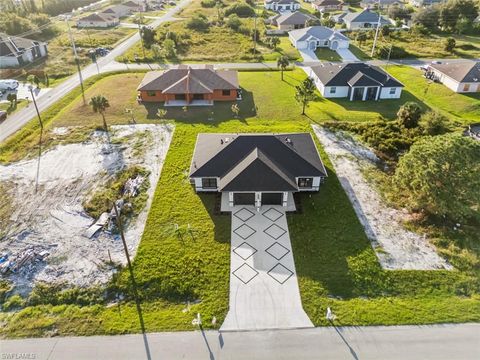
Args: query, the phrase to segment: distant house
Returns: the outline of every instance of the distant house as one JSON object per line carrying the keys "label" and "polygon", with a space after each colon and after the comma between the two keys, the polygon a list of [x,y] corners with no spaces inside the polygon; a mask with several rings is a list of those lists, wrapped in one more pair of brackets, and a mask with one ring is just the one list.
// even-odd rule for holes
{"label": "distant house", "polygon": [[294,47],[298,49],[305,49],[314,50],[318,47],[325,47],[334,50],[349,47],[349,39],[339,31],[323,26],[312,26],[302,29],[294,30],[289,32],[289,38]]}
{"label": "distant house", "polygon": [[342,10],[344,5],[343,1],[337,0],[317,0],[312,2],[312,7],[316,10],[320,12],[324,12],[337,11]]}
{"label": "distant house", "polygon": [[283,30],[287,31],[291,30],[305,28],[307,21],[317,19],[311,15],[301,12],[297,11],[295,12],[290,12],[282,14],[278,14],[271,18],[271,23],[276,26],[277,26],[279,30]]}
{"label": "distant house", "polygon": [[428,6],[446,1],[447,0],[409,0],[409,2],[412,6],[419,7]]}
{"label": "distant house", "polygon": [[0,33],[0,68],[9,68],[23,66],[47,56],[48,53],[47,48],[47,43],[16,36],[10,36],[4,33]]}
{"label": "distant house", "polygon": [[277,205],[286,207],[293,202],[293,193],[318,191],[327,174],[313,139],[310,133],[258,134],[236,134],[202,133],[198,135],[190,168],[189,178],[194,187],[196,192],[220,192],[226,199],[229,206],[246,205],[260,207],[264,205]]}
{"label": "distant house", "polygon": [[140,1],[128,0],[130,1],[123,2],[122,5],[125,6],[130,7],[128,8],[132,9],[132,12],[143,12],[147,11],[147,3],[144,1]]}
{"label": "distant house", "polygon": [[280,12],[285,11],[294,11],[300,9],[301,6],[300,3],[294,0],[265,0],[264,3],[264,7],[269,10],[278,11]]}
{"label": "distant house", "polygon": [[165,71],[158,71],[148,72],[137,89],[139,93],[138,100],[142,102],[164,102],[166,106],[205,105],[212,105],[216,101],[231,101],[240,100],[241,98],[237,71],[227,70],[216,70],[210,65],[205,65],[199,68],[194,68],[184,65],[180,65]]}
{"label": "distant house", "polygon": [[115,16],[119,18],[125,17],[130,15],[134,12],[133,11],[130,7],[121,4],[117,5],[111,6],[101,12],[100,14],[106,14]]}
{"label": "distant house", "polygon": [[448,63],[448,62],[437,64],[431,64],[427,66],[426,76],[434,79],[440,82],[455,92],[460,93],[480,92],[480,63],[468,60],[465,61]]}
{"label": "distant house", "polygon": [[119,18],[114,15],[103,13],[94,13],[87,16],[80,18],[77,22],[77,28],[88,28],[92,27],[97,28],[106,28],[115,26],[119,24]]}
{"label": "distant house", "polygon": [[347,29],[351,30],[375,28],[378,24],[380,17],[380,26],[384,26],[391,25],[391,22],[379,14],[368,9],[366,9],[360,12],[349,13],[344,16],[342,20],[346,25]]}
{"label": "distant house", "polygon": [[357,100],[365,101],[368,100],[391,99],[396,99],[400,98],[403,86],[400,82],[378,67],[369,65],[365,63],[344,63],[340,64],[336,63],[323,63],[320,65],[311,67],[310,77],[314,79],[316,86],[324,98],[349,98],[350,101]]}
{"label": "distant house", "polygon": [[400,7],[404,7],[404,3],[402,1],[398,0],[380,0],[382,1],[374,0],[363,0],[360,2],[360,6],[365,9],[371,9],[378,8],[383,9],[387,8],[392,5],[397,5]]}
{"label": "distant house", "polygon": [[331,19],[336,23],[340,24],[343,23],[343,18],[350,12],[346,11],[339,14],[337,14],[330,16],[330,20]]}

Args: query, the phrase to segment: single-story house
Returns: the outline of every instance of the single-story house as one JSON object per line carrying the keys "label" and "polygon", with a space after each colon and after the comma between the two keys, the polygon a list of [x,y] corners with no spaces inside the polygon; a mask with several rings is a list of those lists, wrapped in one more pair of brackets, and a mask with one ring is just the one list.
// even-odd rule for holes
{"label": "single-story house", "polygon": [[302,29],[294,30],[289,32],[289,38],[294,47],[298,49],[307,49],[314,50],[318,47],[326,47],[333,50],[349,47],[349,39],[339,31],[323,26],[312,26]]}
{"label": "single-story house", "polygon": [[314,16],[297,11],[291,12],[280,14],[278,14],[271,18],[271,24],[277,26],[279,30],[284,30],[286,31],[305,28],[307,21],[316,19]]}
{"label": "single-story house", "polygon": [[278,11],[280,12],[285,11],[294,11],[300,9],[301,6],[300,3],[294,0],[265,0],[264,3],[264,7],[269,10]]}
{"label": "single-story house", "polygon": [[447,62],[436,64],[431,64],[427,66],[426,76],[440,82],[455,92],[460,93],[480,92],[480,62],[467,60],[460,62],[453,62],[451,63]]}
{"label": "single-story house", "polygon": [[326,170],[321,160],[311,134],[307,133],[263,134],[234,134],[202,133],[197,136],[196,145],[191,164],[189,177],[197,192],[220,192],[227,197],[229,206],[242,205],[249,205],[259,207],[263,205],[280,205],[286,207],[288,202],[293,201],[293,193],[318,191],[321,184],[327,176]]}
{"label": "single-story house", "polygon": [[336,23],[340,24],[343,23],[343,18],[350,12],[346,11],[338,14],[331,15],[330,18],[331,19]]}
{"label": "single-story house", "polygon": [[119,18],[125,17],[130,15],[134,12],[133,11],[130,7],[125,6],[121,4],[117,4],[119,5],[114,5],[109,7],[101,12],[101,14],[106,14],[115,16]]}
{"label": "single-story house", "polygon": [[164,71],[156,71],[148,72],[143,79],[138,88],[138,100],[142,102],[164,102],[165,106],[206,105],[213,105],[214,101],[233,101],[242,99],[240,91],[237,71],[231,70],[215,70],[212,65],[204,65],[198,68],[192,68],[186,65],[179,65]]}
{"label": "single-story house", "polygon": [[363,100],[396,99],[400,98],[403,85],[397,80],[380,68],[376,66],[372,66],[365,63],[323,63],[319,65],[311,67],[310,77],[315,81],[316,86],[324,98],[349,98],[350,101],[357,100]]}
{"label": "single-story house", "polygon": [[94,13],[87,16],[80,18],[77,22],[77,28],[86,28],[90,27],[101,28],[106,28],[115,26],[119,24],[119,18],[114,15],[110,14],[102,13]]}
{"label": "single-story house", "polygon": [[380,26],[393,25],[390,21],[377,13],[370,10],[371,9],[366,9],[360,12],[353,12],[346,14],[343,18],[343,22],[345,23],[348,30],[367,29],[376,28],[378,24],[380,16]]}
{"label": "single-story house", "polygon": [[446,1],[444,0],[409,0],[409,2],[412,6],[419,7],[423,7],[428,6]]}
{"label": "single-story house", "polygon": [[316,10],[320,12],[323,12],[338,11],[343,9],[344,5],[343,1],[337,0],[317,0],[312,2],[312,7]]}
{"label": "single-story house", "polygon": [[47,43],[16,36],[10,36],[4,33],[0,33],[0,68],[9,68],[23,66],[33,62],[41,58],[46,57],[48,53],[47,48]]}
{"label": "single-story house", "polygon": [[144,1],[138,1],[128,0],[130,1],[123,2],[122,5],[131,8],[133,12],[143,12],[147,11],[147,3]]}
{"label": "single-story house", "polygon": [[392,5],[398,5],[398,6],[403,8],[404,7],[404,3],[402,1],[398,0],[380,0],[382,1],[374,0],[361,0],[360,5],[362,8],[367,9],[372,9],[376,8],[385,9]]}

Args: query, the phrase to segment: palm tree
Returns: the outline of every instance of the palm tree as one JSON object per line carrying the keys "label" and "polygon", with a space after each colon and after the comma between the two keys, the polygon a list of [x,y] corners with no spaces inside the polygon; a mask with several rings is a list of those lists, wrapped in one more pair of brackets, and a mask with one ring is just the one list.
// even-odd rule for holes
{"label": "palm tree", "polygon": [[308,103],[316,98],[315,93],[315,84],[312,78],[307,78],[298,86],[296,86],[295,100],[303,106],[302,111],[302,115],[305,115],[305,110],[308,105]]}
{"label": "palm tree", "polygon": [[105,113],[106,109],[110,106],[109,103],[108,99],[101,95],[97,95],[93,97],[92,97],[89,103],[92,107],[93,111],[96,113],[100,113],[102,117],[103,121],[103,125],[106,132],[108,133],[108,129],[105,117]]}
{"label": "palm tree", "polygon": [[288,57],[284,55],[283,55],[279,57],[277,61],[277,68],[278,66],[281,70],[281,78],[282,82],[284,80],[283,73],[285,69],[289,66],[290,62]]}

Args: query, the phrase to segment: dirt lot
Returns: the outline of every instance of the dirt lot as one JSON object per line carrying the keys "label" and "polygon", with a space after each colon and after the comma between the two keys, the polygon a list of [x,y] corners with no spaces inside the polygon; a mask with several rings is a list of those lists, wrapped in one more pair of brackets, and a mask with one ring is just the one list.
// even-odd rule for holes
{"label": "dirt lot", "polygon": [[[91,239],[85,236],[85,232],[96,220],[85,214],[82,204],[94,191],[100,189],[108,179],[127,167],[138,165],[150,172],[147,205],[126,229],[126,238],[130,254],[134,255],[141,237],[152,198],[173,133],[173,127],[165,125],[127,125],[111,127],[112,146],[103,132],[93,132],[89,141],[58,146],[44,153],[40,159],[25,160],[6,166],[0,166],[0,188],[7,189],[8,206],[11,210],[4,232],[0,232],[0,262],[19,260],[18,255],[32,252],[36,255],[16,271],[7,275],[20,292],[27,292],[36,281],[64,281],[81,286],[106,282],[112,275],[113,268],[107,264],[111,258],[113,262],[122,264],[126,262],[120,237],[101,230]],[[70,128],[55,128],[55,133],[60,137],[68,134]],[[34,193],[38,170],[38,192]]]}

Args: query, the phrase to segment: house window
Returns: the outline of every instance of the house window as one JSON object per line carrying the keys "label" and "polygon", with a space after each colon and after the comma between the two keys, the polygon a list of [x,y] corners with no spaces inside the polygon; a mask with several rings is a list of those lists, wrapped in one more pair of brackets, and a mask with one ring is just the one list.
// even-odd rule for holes
{"label": "house window", "polygon": [[204,100],[204,95],[202,94],[193,94],[193,100]]}
{"label": "house window", "polygon": [[307,178],[298,178],[298,184],[299,188],[312,188],[313,182],[313,178],[311,177]]}
{"label": "house window", "polygon": [[330,94],[335,94],[336,92],[336,87],[331,87],[330,90]]}
{"label": "house window", "polygon": [[391,95],[397,94],[396,93],[396,88],[390,88],[389,93]]}
{"label": "house window", "polygon": [[463,91],[469,91],[470,87],[470,84],[464,84]]}
{"label": "house window", "polygon": [[186,100],[186,95],[184,94],[175,94],[175,100]]}
{"label": "house window", "polygon": [[217,179],[215,178],[202,178],[202,188],[205,189],[216,189],[217,187]]}
{"label": "house window", "polygon": [[329,42],[328,41],[324,41],[324,46],[328,46]]}
{"label": "house window", "polygon": [[153,97],[156,96],[156,92],[154,91],[147,91],[147,96]]}
{"label": "house window", "polygon": [[222,96],[229,96],[231,95],[231,91],[229,90],[222,90]]}

